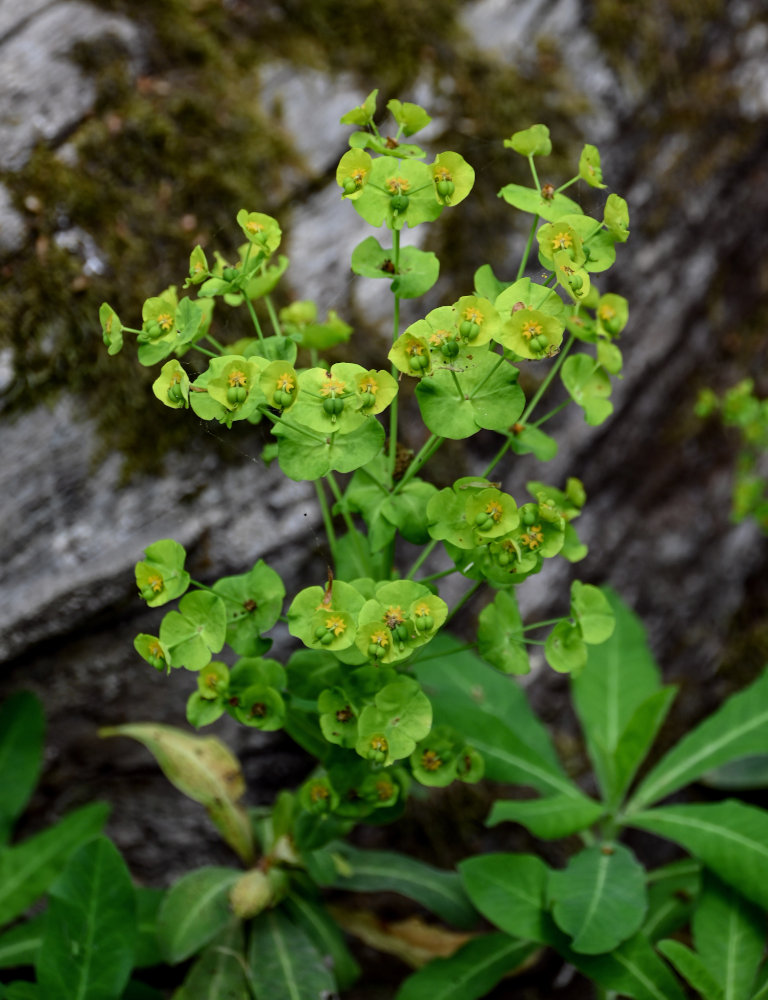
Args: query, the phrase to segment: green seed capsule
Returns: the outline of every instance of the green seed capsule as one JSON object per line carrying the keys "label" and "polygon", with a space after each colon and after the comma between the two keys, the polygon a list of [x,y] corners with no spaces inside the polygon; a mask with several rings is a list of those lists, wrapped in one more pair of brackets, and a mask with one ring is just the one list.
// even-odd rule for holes
{"label": "green seed capsule", "polygon": [[545,336],[540,335],[532,339],[532,344],[536,343],[535,344],[535,349],[540,352],[545,350],[548,346],[548,342]]}
{"label": "green seed capsule", "polygon": [[239,272],[237,268],[231,267],[224,267],[222,274],[223,279],[227,281],[233,281],[239,276]]}
{"label": "green seed capsule", "polygon": [[167,390],[167,397],[173,402],[181,402],[183,399],[183,393],[179,383],[172,383]]}
{"label": "green seed capsule", "polygon": [[571,278],[570,283],[571,288],[575,291],[579,291],[583,285],[583,280],[581,276],[575,273]]}
{"label": "green seed capsule", "polygon": [[375,396],[371,391],[366,391],[361,394],[361,405],[363,409],[367,409],[375,404]]}
{"label": "green seed capsule", "polygon": [[326,627],[322,625],[320,625],[315,628],[314,635],[316,639],[321,639],[328,631]]}
{"label": "green seed capsule", "polygon": [[438,194],[443,198],[449,198],[454,193],[455,187],[454,183],[449,180],[439,180],[436,185]]}
{"label": "green seed capsule", "polygon": [[327,414],[334,417],[340,414],[344,408],[344,400],[335,396],[330,396],[323,400],[323,408]]}
{"label": "green seed capsule", "polygon": [[499,565],[503,566],[507,566],[510,561],[510,554],[503,550],[498,554],[497,559]]}
{"label": "green seed capsule", "polygon": [[321,643],[325,645],[329,645],[334,639],[334,635],[332,631],[326,630],[323,636],[319,637]]}
{"label": "green seed capsule", "polygon": [[369,657],[376,659],[381,658],[384,654],[384,649],[376,643],[371,643],[368,647],[368,653]]}
{"label": "green seed capsule", "polygon": [[475,518],[475,525],[480,526],[484,524],[488,518],[488,516],[484,511],[479,511]]}
{"label": "green seed capsule", "polygon": [[342,186],[345,194],[349,195],[355,193],[358,189],[358,185],[352,177],[348,177],[344,179]]}
{"label": "green seed capsule", "polygon": [[453,339],[442,342],[440,346],[440,350],[443,355],[448,358],[453,358],[458,355],[460,348],[458,342]]}
{"label": "green seed capsule", "polygon": [[157,321],[150,321],[145,328],[145,332],[150,339],[154,339],[162,335],[162,329]]}
{"label": "green seed capsule", "polygon": [[530,526],[534,524],[537,518],[537,512],[528,507],[523,513],[522,518],[523,522],[526,526]]}
{"label": "green seed capsule", "polygon": [[394,213],[401,214],[407,210],[409,203],[409,196],[401,193],[391,196],[391,208]]}
{"label": "green seed capsule", "polygon": [[471,340],[475,338],[479,331],[479,325],[468,320],[463,320],[459,327],[459,331],[462,337],[466,340]]}
{"label": "green seed capsule", "polygon": [[619,331],[619,323],[617,317],[612,317],[606,320],[602,320],[602,324],[606,331],[612,335],[616,335]]}
{"label": "green seed capsule", "polygon": [[406,625],[401,623],[402,624],[397,625],[395,631],[398,638],[402,643],[407,640],[409,636],[408,629]]}
{"label": "green seed capsule", "polygon": [[422,631],[427,631],[432,629],[434,623],[431,615],[424,615],[415,619],[415,623],[417,628]]}
{"label": "green seed capsule", "polygon": [[230,386],[227,390],[227,401],[232,404],[236,404],[238,401],[238,387],[234,386]]}
{"label": "green seed capsule", "polygon": [[425,370],[429,364],[429,358],[425,355],[419,355],[417,354],[410,357],[410,367],[417,371]]}
{"label": "green seed capsule", "polygon": [[241,403],[245,401],[247,397],[247,391],[246,387],[242,386],[236,386],[236,399],[237,403]]}

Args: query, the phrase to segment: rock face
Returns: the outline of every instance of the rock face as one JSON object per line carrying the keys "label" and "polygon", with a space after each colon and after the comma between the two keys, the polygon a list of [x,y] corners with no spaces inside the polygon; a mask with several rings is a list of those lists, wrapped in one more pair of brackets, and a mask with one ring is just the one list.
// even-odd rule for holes
{"label": "rock face", "polygon": [[[510,210],[495,199],[500,143],[473,123],[472,110],[493,97],[482,82],[496,78],[529,90],[536,121],[556,117],[573,140],[599,142],[606,178],[630,203],[633,236],[621,252],[609,287],[630,299],[630,324],[623,337],[624,377],[614,390],[615,414],[602,428],[588,428],[574,406],[554,422],[560,456],[544,470],[525,458],[505,472],[504,487],[519,496],[531,477],[560,484],[568,474],[582,476],[589,498],[580,532],[592,551],[576,575],[591,582],[610,582],[644,618],[665,673],[687,689],[675,723],[681,728],[711,707],[731,681],[719,668],[727,661],[740,684],[753,675],[766,651],[748,640],[735,667],[729,645],[736,627],[751,636],[750,614],[766,597],[766,546],[755,525],[728,522],[733,441],[715,428],[702,429],[690,414],[698,387],[725,388],[746,373],[765,378],[766,348],[768,103],[765,82],[768,43],[758,1],[724,4],[696,23],[648,28],[608,20],[607,4],[527,0],[512,14],[497,0],[462,4],[453,49],[424,48],[424,74],[410,77],[403,95],[440,109],[433,149],[458,148],[478,164],[478,211],[462,231],[442,230],[445,253],[458,246],[479,265],[488,246],[506,248],[492,263],[500,277],[513,270],[525,239],[522,229],[508,238]],[[131,569],[147,543],[173,536],[188,547],[195,577],[210,580],[265,558],[299,586],[325,572],[312,485],[292,483],[261,463],[257,443],[228,463],[207,446],[206,429],[164,460],[163,475],[122,480],[119,455],[94,465],[95,426],[81,418],[79,399],[72,395],[2,422],[0,659],[5,661],[0,693],[27,686],[44,698],[51,728],[48,777],[27,821],[30,830],[81,801],[103,795],[116,803],[112,831],[140,877],[158,884],[212,858],[228,860],[196,806],[170,794],[143,749],[98,742],[97,726],[144,718],[181,724],[189,680],[153,674],[132,652],[132,635],[157,628],[158,615],[140,610]],[[347,253],[364,234],[353,211],[340,212],[332,171],[347,137],[337,118],[378,82],[336,69],[333,55],[302,71],[262,54],[261,93],[269,127],[291,137],[296,154],[284,199],[294,295],[360,320],[373,356],[385,354],[383,288],[349,277]],[[60,146],[89,114],[117,115],[68,55],[76,42],[118,38],[131,73],[153,100],[161,100],[165,81],[144,61],[151,30],[82,2],[0,2],[0,166],[10,187],[0,186],[0,253],[21,254],[28,241],[24,200],[7,192],[38,141]],[[281,738],[267,738],[231,725],[220,731],[242,755],[254,801],[267,801],[276,788],[299,780],[307,763]],[[526,615],[543,617],[563,612],[570,567],[554,566],[520,590]],[[550,721],[563,715],[562,682],[544,669],[531,675],[532,697]],[[449,302],[469,289],[452,287],[442,276],[440,288]],[[89,236],[85,220],[66,217],[61,232],[80,225]],[[424,443],[404,424],[402,435],[413,448]],[[268,5],[278,21],[290,4]],[[715,75],[720,92],[713,98],[708,81]],[[104,264],[118,280],[119,260]],[[656,45],[659,71],[647,56]]]}

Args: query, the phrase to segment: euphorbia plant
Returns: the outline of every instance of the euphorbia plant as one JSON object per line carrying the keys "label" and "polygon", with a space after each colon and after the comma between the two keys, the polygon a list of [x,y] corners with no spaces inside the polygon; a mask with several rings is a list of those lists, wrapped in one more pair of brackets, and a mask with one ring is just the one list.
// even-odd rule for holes
{"label": "euphorbia plant", "polygon": [[[294,897],[299,888],[335,881],[344,852],[323,849],[364,819],[379,822],[399,816],[413,781],[431,787],[483,777],[476,730],[459,717],[437,724],[417,665],[446,654],[446,627],[451,622],[488,663],[504,673],[527,673],[529,645],[540,645],[554,670],[579,673],[586,666],[589,646],[610,638],[614,615],[603,592],[576,580],[557,620],[522,624],[515,590],[558,555],[574,563],[587,554],[573,527],[587,497],[575,475],[560,487],[533,480],[517,499],[503,488],[510,457],[530,453],[545,462],[557,453],[557,442],[542,428],[566,403],[545,403],[558,376],[590,425],[600,424],[611,413],[611,379],[622,367],[616,340],[627,322],[627,302],[597,285],[628,233],[627,203],[612,193],[597,218],[564,193],[580,180],[586,190],[603,188],[599,153],[586,145],[575,176],[558,185],[540,181],[536,164],[551,151],[548,129],[538,124],[504,142],[528,164],[532,185],[508,184],[499,195],[533,217],[517,272],[498,276],[487,262],[477,268],[474,286],[402,329],[399,303],[425,294],[438,281],[439,261],[433,253],[401,244],[401,230],[433,221],[446,211],[458,211],[474,185],[474,170],[457,152],[441,151],[432,159],[410,139],[431,121],[422,107],[394,100],[387,104],[396,124],[393,138],[379,132],[375,92],[341,121],[357,127],[335,173],[342,200],[388,238],[367,237],[351,254],[355,274],[389,282],[393,306],[391,344],[373,369],[350,360],[331,361],[352,330],[332,312],[321,322],[313,303],[298,301],[278,311],[269,296],[287,268],[278,222],[267,214],[242,209],[236,217],[245,241],[231,260],[194,248],[182,297],[175,286],[144,303],[141,327],[127,328],[107,304],[100,309],[104,339],[113,354],[126,333],[136,334],[142,364],[163,364],[152,389],[161,403],[222,424],[269,421],[274,439],[264,450],[291,480],[313,480],[326,531],[330,563],[312,584],[288,596],[278,569],[263,562],[208,585],[189,579],[183,547],[168,539],[150,545],[135,570],[140,595],[154,608],[179,601],[161,620],[157,635],[138,635],[136,651],[156,669],[186,668],[198,676],[187,704],[187,719],[198,728],[226,714],[262,731],[283,728],[318,760],[316,769],[296,794],[286,790],[256,827],[257,850],[239,821],[217,819],[245,863],[270,874],[240,913],[249,918]],[[432,482],[423,471],[445,440],[467,440],[484,430],[496,434],[499,448],[488,466],[448,484]],[[398,435],[399,392],[411,380],[425,430],[417,453],[405,452]],[[221,306],[248,311],[253,335],[224,344],[215,322]],[[298,645],[285,663],[270,657],[270,629],[284,620]],[[446,918],[471,923],[472,912],[457,882],[451,882]],[[475,639],[461,611],[476,591],[486,596]],[[453,574],[468,584],[452,609],[440,595],[440,580]],[[162,757],[159,737],[126,727]],[[527,368],[537,388],[526,398],[518,377]],[[400,539],[423,548],[409,566]],[[425,573],[426,560],[439,545],[444,559]],[[206,358],[207,369],[197,375],[188,357]]]}

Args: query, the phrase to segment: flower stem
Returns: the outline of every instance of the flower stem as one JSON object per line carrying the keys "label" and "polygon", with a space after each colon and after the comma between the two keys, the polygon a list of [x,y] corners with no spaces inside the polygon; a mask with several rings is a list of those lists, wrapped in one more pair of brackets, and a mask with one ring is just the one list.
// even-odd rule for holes
{"label": "flower stem", "polygon": [[463,403],[464,401],[464,394],[461,387],[456,374],[451,367],[449,370],[454,382],[456,389],[457,389],[459,401]]}
{"label": "flower stem", "polygon": [[527,158],[528,160],[531,171],[536,188],[539,194],[541,194],[541,187],[536,169],[534,162],[534,158],[533,154],[529,154]]}
{"label": "flower stem", "polygon": [[411,461],[404,475],[394,487],[391,494],[395,495],[400,492],[403,487],[415,476],[443,443],[444,439],[432,433],[430,437],[417,454]]}
{"label": "flower stem", "polygon": [[412,579],[415,574],[423,564],[437,544],[437,540],[433,539],[426,545],[425,545],[420,554],[406,575],[405,579]]}
{"label": "flower stem", "polygon": [[207,356],[213,358],[218,358],[220,355],[200,346],[199,344],[194,344],[193,347],[194,349]]}
{"label": "flower stem", "polygon": [[460,571],[458,569],[455,565],[454,567],[438,572],[432,574],[422,578],[415,582],[422,583],[428,583],[455,573]]}
{"label": "flower stem", "polygon": [[[270,318],[271,323],[275,333],[278,337],[282,335],[282,331],[277,314],[272,303],[270,296],[266,294],[265,298],[265,302]],[[262,273],[264,269],[264,266],[262,266]]]}
{"label": "flower stem", "polygon": [[349,532],[354,541],[360,557],[362,566],[364,566],[367,572],[372,575],[372,568],[370,562],[369,555],[363,544],[362,536],[355,526],[333,472],[329,471],[325,476],[327,480]]}
{"label": "flower stem", "polygon": [[263,346],[264,339],[261,326],[250,298],[245,294],[244,298],[247,306],[259,340]]}
{"label": "flower stem", "polygon": [[[396,395],[390,405],[389,449],[388,460],[388,471],[390,480],[393,480],[396,463],[398,423],[398,396]],[[395,272],[398,273],[400,253],[400,230],[392,230],[393,245],[392,252],[392,262]],[[396,291],[394,295],[393,318],[393,343],[397,340],[399,333],[400,311],[400,299]],[[398,373],[394,365],[392,365],[392,376],[397,379]]]}
{"label": "flower stem", "polygon": [[530,415],[549,386],[562,365],[575,340],[574,336],[571,334],[565,346],[561,351],[556,361],[538,388],[520,419],[520,423],[525,424],[528,420]]}
{"label": "flower stem", "polygon": [[523,275],[526,268],[532,245],[540,217],[537,213],[534,217],[523,256],[516,277],[518,281]]}
{"label": "flower stem", "polygon": [[483,584],[485,581],[476,581],[462,596],[450,611],[447,616],[445,624],[451,621],[452,619],[458,612],[471,598]]}
{"label": "flower stem", "polygon": [[220,355],[225,355],[225,348],[214,337],[209,334],[205,334],[203,339],[205,339],[215,347],[218,351]]}
{"label": "flower stem", "polygon": [[332,517],[325,493],[325,491],[321,480],[314,480],[314,484],[325,527],[326,534],[331,552],[333,562],[336,563],[336,536],[332,521]]}

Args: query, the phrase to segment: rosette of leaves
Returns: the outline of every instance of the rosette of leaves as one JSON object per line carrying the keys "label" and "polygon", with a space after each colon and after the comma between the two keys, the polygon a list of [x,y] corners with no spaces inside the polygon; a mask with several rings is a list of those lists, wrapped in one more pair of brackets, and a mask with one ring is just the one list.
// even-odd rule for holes
{"label": "rosette of leaves", "polygon": [[366,706],[360,714],[358,721],[358,739],[355,750],[363,758],[385,766],[393,762],[410,756],[419,741],[429,733],[432,723],[432,707],[418,682],[408,677],[401,677],[396,681],[383,687],[375,696],[373,704]]}
{"label": "rosette of leaves", "polygon": [[532,125],[525,129],[515,132],[510,139],[504,140],[504,148],[511,148],[524,157],[546,156],[551,154],[552,148],[549,127],[541,123]]}
{"label": "rosette of leaves", "polygon": [[612,292],[600,296],[596,309],[597,328],[599,333],[610,339],[617,338],[628,322],[628,304],[625,298]]}
{"label": "rosette of leaves", "polygon": [[289,633],[302,640],[308,648],[335,652],[348,648],[355,641],[358,616],[364,605],[364,599],[355,587],[341,580],[335,580],[327,587],[313,586],[300,591],[290,605],[287,615]]}
{"label": "rosette of leaves", "polygon": [[189,573],[184,569],[186,551],[181,544],[172,539],[163,539],[149,545],[144,551],[145,559],[135,565],[135,577],[140,594],[150,607],[157,607],[177,598],[186,592],[190,583]]}
{"label": "rosette of leaves", "polygon": [[249,212],[245,209],[241,209],[236,216],[236,220],[250,244],[254,246],[265,257],[271,256],[280,245],[282,234],[280,227],[276,220],[272,217],[263,213],[255,212]]}
{"label": "rosette of leaves", "polygon": [[540,509],[549,506],[565,521],[564,539],[560,554],[570,562],[578,562],[587,555],[587,547],[581,543],[571,522],[581,514],[587,496],[580,480],[574,477],[569,477],[564,491],[542,483],[533,481],[525,484],[530,494],[535,497]]}

